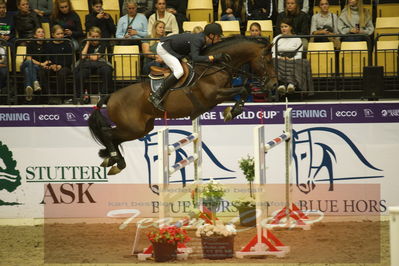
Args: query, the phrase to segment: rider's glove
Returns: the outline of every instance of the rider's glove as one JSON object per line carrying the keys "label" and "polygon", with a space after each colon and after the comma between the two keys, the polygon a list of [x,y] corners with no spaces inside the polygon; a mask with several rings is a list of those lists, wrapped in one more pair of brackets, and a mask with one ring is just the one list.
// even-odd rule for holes
{"label": "rider's glove", "polygon": [[214,58],[213,62],[228,62],[232,59],[231,58],[227,53],[222,53],[214,55]]}

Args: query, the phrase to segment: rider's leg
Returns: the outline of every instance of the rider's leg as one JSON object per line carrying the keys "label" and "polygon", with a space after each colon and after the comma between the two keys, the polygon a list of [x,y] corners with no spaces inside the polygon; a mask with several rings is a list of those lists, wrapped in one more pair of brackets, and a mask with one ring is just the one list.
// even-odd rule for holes
{"label": "rider's leg", "polygon": [[172,72],[164,81],[160,87],[157,91],[151,94],[149,101],[153,103],[156,108],[163,110],[162,102],[162,98],[166,91],[174,85],[184,73],[184,71],[178,59],[169,53],[162,47],[162,42],[157,47],[157,51],[158,55],[162,58],[165,63],[172,71]]}

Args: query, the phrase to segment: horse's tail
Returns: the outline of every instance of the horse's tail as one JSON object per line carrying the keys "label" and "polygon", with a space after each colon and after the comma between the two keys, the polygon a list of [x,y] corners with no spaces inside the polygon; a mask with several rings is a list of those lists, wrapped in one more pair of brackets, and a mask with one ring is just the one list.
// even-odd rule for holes
{"label": "horse's tail", "polygon": [[107,148],[106,143],[105,145],[107,136],[105,134],[104,129],[106,129],[110,128],[110,125],[105,117],[101,112],[101,107],[109,101],[110,95],[101,98],[99,102],[97,104],[95,109],[90,116],[88,120],[88,123],[91,134],[93,138],[94,139],[101,144]]}

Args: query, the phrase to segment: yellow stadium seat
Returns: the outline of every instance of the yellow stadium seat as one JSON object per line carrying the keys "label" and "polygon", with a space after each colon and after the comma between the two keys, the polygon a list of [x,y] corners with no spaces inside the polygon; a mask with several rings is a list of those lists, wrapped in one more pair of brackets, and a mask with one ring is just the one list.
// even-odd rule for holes
{"label": "yellow stadium seat", "polygon": [[311,65],[312,72],[312,76],[316,78],[323,77],[330,77],[334,75],[336,71],[335,70],[335,61],[334,42],[309,42],[308,47],[307,57]]}
{"label": "yellow stadium seat", "polygon": [[113,64],[115,71],[116,80],[134,80],[139,78],[140,72],[140,57],[139,53],[140,53],[138,45],[115,45],[114,48]]}
{"label": "yellow stadium seat", "polygon": [[183,24],[183,30],[186,32],[190,32],[192,31],[194,27],[199,26],[203,28],[204,30],[204,27],[209,23],[206,21],[184,21]]}
{"label": "yellow stadium seat", "polygon": [[386,76],[396,76],[398,72],[398,56],[399,40],[391,40],[389,41],[377,41],[376,48],[377,58],[377,62],[374,62],[374,65],[379,66],[384,66],[385,77]]}
{"label": "yellow stadium seat", "polygon": [[399,3],[391,3],[387,4],[378,4],[377,7],[377,16],[380,17],[394,17],[399,15]]}
{"label": "yellow stadium seat", "polygon": [[259,23],[261,25],[262,35],[262,36],[267,37],[271,40],[273,39],[273,29],[272,20],[248,20],[245,35],[249,36],[250,34],[250,25],[255,22]]}
{"label": "yellow stadium seat", "polygon": [[42,26],[44,30],[45,34],[45,38],[51,38],[51,34],[50,25],[48,22],[42,22]]}
{"label": "yellow stadium seat", "polygon": [[[378,34],[391,33],[399,33],[399,17],[378,17],[376,21],[375,34],[376,37]],[[383,40],[399,40],[398,36],[385,36],[384,35]]]}
{"label": "yellow stadium seat", "polygon": [[234,35],[239,35],[240,33],[240,28],[239,21],[215,21],[215,22],[220,24],[223,30],[223,33],[225,37],[231,36]]}
{"label": "yellow stadium seat", "polygon": [[213,5],[212,0],[188,0],[187,9],[187,10],[186,14],[189,21],[206,21],[209,23],[213,22],[214,18],[213,17]]}
{"label": "yellow stadium seat", "polygon": [[[341,11],[341,6],[339,5],[331,5],[329,6],[329,10],[331,13],[335,13],[338,17],[340,15]],[[314,6],[313,11],[314,15],[315,14],[320,12],[320,7],[318,6]]]}
{"label": "yellow stadium seat", "polygon": [[363,42],[341,42],[341,49],[339,57],[341,75],[345,77],[358,77],[362,75],[364,66],[368,66],[368,53],[367,42],[361,41]]}
{"label": "yellow stadium seat", "polygon": [[[16,51],[15,59],[16,65],[16,72],[20,72],[20,69],[21,65],[25,59],[26,58],[27,48],[26,46],[17,46]],[[11,56],[8,56],[9,71],[12,72],[12,58]],[[11,54],[10,49],[10,47],[8,47],[8,53],[9,55]]]}
{"label": "yellow stadium seat", "polygon": [[103,1],[103,8],[106,13],[110,14],[113,19],[115,24],[117,23],[120,17],[120,12],[119,1],[117,0],[105,0],[107,1]]}
{"label": "yellow stadium seat", "polygon": [[88,13],[89,15],[89,9],[87,1],[79,0],[71,0],[72,5],[75,11],[79,16],[81,21],[83,31],[84,29],[85,31],[85,17]]}

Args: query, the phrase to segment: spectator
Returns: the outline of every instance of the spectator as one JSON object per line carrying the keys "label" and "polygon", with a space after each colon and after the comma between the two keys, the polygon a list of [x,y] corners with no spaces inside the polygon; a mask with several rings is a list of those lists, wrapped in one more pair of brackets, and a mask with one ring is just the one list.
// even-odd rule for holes
{"label": "spectator", "polygon": [[184,21],[187,21],[186,15],[187,5],[187,0],[168,0],[167,3],[167,11],[175,15],[179,28],[179,33],[181,33],[183,32],[183,28],[182,26]]}
{"label": "spectator", "polygon": [[50,17],[50,24],[52,28],[56,25],[60,25],[64,30],[64,38],[70,38],[73,42],[74,48],[76,49],[79,47],[78,42],[84,36],[83,33],[81,21],[79,15],[75,12],[73,8],[70,0],[55,0],[53,9],[52,13]]}
{"label": "spectator", "polygon": [[246,0],[247,12],[248,20],[266,20],[271,19],[274,11],[274,0]]}
{"label": "spectator", "polygon": [[133,0],[127,0],[125,2],[128,13],[120,18],[118,22],[116,34],[116,38],[122,38],[135,39],[144,38],[147,34],[147,27],[148,23],[146,18],[143,14],[137,13],[137,3]]}
{"label": "spectator", "polygon": [[[310,5],[309,4],[309,0],[298,0],[298,2],[297,2],[301,11],[308,14],[309,13],[309,9]],[[285,4],[286,0],[278,0],[278,13],[280,13],[284,11],[286,3]],[[313,5],[310,6],[313,7]]]}
{"label": "spectator", "polygon": [[[367,9],[363,8],[363,4],[362,0],[348,0],[347,5],[342,11],[340,16],[338,20],[338,30],[340,34],[365,34],[370,35],[374,33],[374,28],[371,15]],[[340,38],[344,41],[364,41],[367,39],[362,36],[349,36],[344,38]]]}
{"label": "spectator", "polygon": [[[273,58],[277,58],[276,63],[276,69],[278,73],[279,82],[282,83],[277,89],[280,95],[286,93],[293,93],[297,87],[304,91],[313,91],[313,86],[310,65],[307,59],[302,59],[303,44],[300,38],[281,38],[281,37],[293,35],[293,24],[291,18],[283,18],[280,23],[280,30],[282,33],[273,39],[272,56]],[[277,46],[277,54],[276,51],[276,44]]]}
{"label": "spectator", "polygon": [[31,8],[39,17],[42,23],[43,22],[49,22],[49,18],[51,14],[53,7],[53,0],[29,0],[29,3]]}
{"label": "spectator", "polygon": [[[105,56],[106,49],[106,45],[99,41],[87,41],[81,52],[81,58],[78,62],[75,72],[77,95],[78,99],[80,97],[83,87],[84,80],[88,78],[92,74],[98,74],[101,78],[102,81],[100,91],[101,94],[106,94],[111,92],[111,88],[113,88],[112,75],[113,69],[110,63],[106,61]],[[90,28],[87,38],[93,39],[97,39],[102,37],[100,28],[94,26]]]}
{"label": "spectator", "polygon": [[[137,6],[137,12],[139,13],[143,13],[148,19],[154,12],[154,5],[153,0],[136,0]],[[122,12],[122,16],[127,14],[126,1],[127,0],[119,0],[120,8]]]}
{"label": "spectator", "polygon": [[13,45],[13,44],[15,40],[15,34],[14,19],[12,15],[8,12],[7,11],[6,4],[4,0],[0,0],[0,38],[8,43],[8,45]]}
{"label": "spectator", "polygon": [[[71,68],[73,56],[72,55],[72,47],[70,42],[60,40],[64,38],[64,34],[65,30],[59,25],[57,24],[52,27],[51,32],[51,36],[54,40],[49,43],[46,47],[47,60],[49,61],[48,68],[46,68],[43,74],[44,78],[43,82],[45,86],[48,90],[50,94],[72,94],[72,90],[67,90],[66,81],[68,75],[71,74]],[[56,75],[56,91],[50,89],[49,82],[50,76]],[[58,104],[62,103],[61,98],[57,97],[53,97],[49,99],[49,104]]]}
{"label": "spectator", "polygon": [[[338,18],[336,14],[329,12],[329,0],[320,0],[319,4],[320,8],[320,12],[312,16],[311,29],[310,31],[312,35],[329,35],[338,34]],[[326,37],[320,38],[314,38],[314,42],[328,42],[330,38]]]}
{"label": "spectator", "polygon": [[[159,55],[157,55],[156,49],[159,42],[159,40],[155,41],[156,40],[151,40],[153,41],[142,42],[142,51],[145,55],[143,65],[143,74],[147,76],[150,72],[150,67],[153,66],[157,66],[161,67],[165,66],[165,65],[162,59]],[[165,24],[163,21],[157,20],[153,25],[151,30],[151,34],[147,37],[152,38],[156,38],[158,39],[165,36]]]}
{"label": "spectator", "polygon": [[4,43],[0,43],[0,95],[2,94],[6,94],[7,92],[7,82],[8,74],[9,70],[8,69],[6,51],[7,47],[1,45]]}
{"label": "spectator", "polygon": [[156,10],[154,14],[152,14],[149,18],[148,27],[149,33],[147,34],[151,35],[152,33],[152,29],[155,21],[163,21],[165,24],[165,34],[167,35],[174,34],[178,34],[179,32],[178,24],[174,15],[166,11],[166,0],[155,0],[155,6]]}
{"label": "spectator", "polygon": [[261,25],[259,23],[255,22],[251,23],[251,24],[249,28],[250,34],[251,37],[261,37]]}
{"label": "spectator", "polygon": [[85,16],[85,25],[87,32],[88,30],[89,32],[92,27],[97,27],[101,30],[101,34],[102,38],[111,38],[115,35],[116,29],[112,16],[111,16],[103,10],[103,0],[92,0],[91,13]]}
{"label": "spectator", "polygon": [[50,64],[44,55],[45,53],[45,44],[43,40],[39,40],[45,38],[45,33],[44,29],[39,27],[35,31],[34,36],[35,41],[28,42],[27,47],[27,56],[21,66],[21,71],[24,76],[26,99],[27,101],[31,101],[32,99],[33,92],[37,92],[41,91],[41,86],[38,80],[38,73],[42,74],[41,69],[48,69]]}
{"label": "spectator", "polygon": [[[286,0],[286,4],[285,11],[280,13],[279,14],[277,18],[277,25],[282,25],[281,24],[282,20],[286,18],[288,18],[292,21],[292,25],[293,29],[292,28],[293,33],[297,34],[298,35],[309,35],[310,26],[309,25],[309,20],[308,15],[299,9],[298,0]],[[306,38],[302,38],[302,41],[304,46],[304,50],[306,50],[308,41]],[[282,27],[278,26],[276,28],[276,35],[281,34],[281,28]]]}
{"label": "spectator", "polygon": [[228,21],[241,20],[241,14],[243,6],[243,0],[220,0],[221,2],[222,13],[221,20],[224,21]]}
{"label": "spectator", "polygon": [[19,11],[14,15],[14,21],[18,38],[32,38],[34,34],[35,29],[42,26],[39,18],[37,14],[31,11],[29,5],[29,1],[27,0],[17,0],[17,7]]}
{"label": "spectator", "polygon": [[204,31],[204,29],[200,26],[196,26],[192,29],[192,33],[200,33]]}

